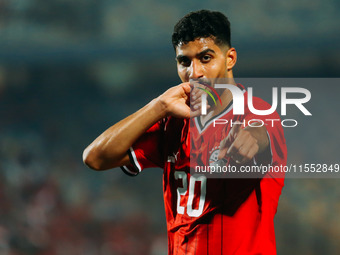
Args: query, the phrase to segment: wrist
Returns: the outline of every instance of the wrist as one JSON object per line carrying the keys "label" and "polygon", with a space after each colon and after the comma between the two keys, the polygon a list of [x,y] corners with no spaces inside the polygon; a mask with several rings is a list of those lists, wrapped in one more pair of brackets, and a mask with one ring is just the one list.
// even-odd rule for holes
{"label": "wrist", "polygon": [[168,116],[169,114],[168,108],[165,102],[159,97],[156,98],[152,100],[149,104],[151,108],[151,112],[156,116],[157,116],[158,121],[159,120]]}

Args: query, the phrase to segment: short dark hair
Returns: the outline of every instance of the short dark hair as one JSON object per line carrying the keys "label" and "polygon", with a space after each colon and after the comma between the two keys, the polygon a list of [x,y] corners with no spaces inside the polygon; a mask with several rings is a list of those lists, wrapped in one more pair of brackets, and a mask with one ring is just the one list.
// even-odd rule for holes
{"label": "short dark hair", "polygon": [[172,37],[172,42],[174,49],[181,43],[185,44],[198,38],[206,38],[210,37],[215,39],[215,43],[218,45],[222,45],[224,44],[231,47],[231,41],[230,43],[231,36],[230,27],[230,23],[228,19],[225,15],[220,12],[216,11],[202,10],[198,10],[200,11],[191,12],[186,15],[181,19],[178,22],[174,27],[174,31]]}

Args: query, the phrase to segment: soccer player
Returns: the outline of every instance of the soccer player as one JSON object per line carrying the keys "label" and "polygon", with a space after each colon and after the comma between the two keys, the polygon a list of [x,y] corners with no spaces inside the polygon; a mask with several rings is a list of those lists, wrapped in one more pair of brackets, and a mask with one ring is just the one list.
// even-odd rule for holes
{"label": "soccer player", "polygon": [[[283,185],[283,177],[269,173],[263,178],[207,178],[204,174],[193,173],[190,168],[191,163],[211,165],[222,160],[225,165],[237,166],[263,164],[269,164],[276,166],[286,164],[286,147],[282,127],[278,125],[249,125],[249,119],[280,119],[276,112],[268,116],[257,116],[250,112],[245,99],[245,114],[232,116],[233,100],[229,89],[217,90],[222,103],[208,107],[207,115],[200,115],[201,98],[197,88],[193,89],[190,80],[227,78],[233,81],[233,68],[237,60],[236,50],[230,44],[230,22],[221,12],[202,10],[187,14],[175,25],[172,40],[176,54],[178,74],[183,83],[171,88],[136,112],[107,129],[86,148],[83,155],[84,163],[96,170],[104,170],[120,166],[128,175],[136,175],[146,168],[159,167],[163,169],[163,189],[168,235],[168,255],[187,255],[276,254],[275,234],[273,221]],[[211,118],[221,118],[243,123],[236,125],[220,125],[213,127]],[[253,104],[256,109],[269,109],[270,105],[259,98],[253,97]],[[231,82],[238,88],[247,96],[244,86]]]}

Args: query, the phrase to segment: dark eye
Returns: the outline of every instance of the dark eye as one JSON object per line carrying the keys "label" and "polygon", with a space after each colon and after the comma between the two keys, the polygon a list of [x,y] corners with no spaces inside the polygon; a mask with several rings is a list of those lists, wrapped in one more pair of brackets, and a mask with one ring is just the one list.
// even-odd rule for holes
{"label": "dark eye", "polygon": [[201,59],[202,62],[205,63],[209,62],[211,60],[211,56],[209,55],[204,55]]}
{"label": "dark eye", "polygon": [[178,61],[180,65],[188,67],[189,65],[190,67],[191,62],[189,58],[185,57],[183,57],[178,60]]}

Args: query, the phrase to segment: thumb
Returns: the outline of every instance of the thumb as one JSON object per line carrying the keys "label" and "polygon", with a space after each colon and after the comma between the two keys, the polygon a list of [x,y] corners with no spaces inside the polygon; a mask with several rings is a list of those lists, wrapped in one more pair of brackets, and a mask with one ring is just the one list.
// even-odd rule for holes
{"label": "thumb", "polygon": [[238,133],[239,133],[242,128],[242,123],[238,121],[234,122],[236,123],[233,123],[232,127],[229,132],[226,138],[221,141],[220,144],[220,150],[218,156],[218,160],[219,160],[225,157],[230,147],[233,143],[236,138]]}
{"label": "thumb", "polygon": [[221,141],[220,144],[219,150],[218,159],[219,160],[223,158],[224,158],[227,153],[227,152],[233,141],[234,140],[230,132],[229,132],[228,136]]}
{"label": "thumb", "polygon": [[228,131],[230,132],[228,133],[232,135],[234,139],[236,138],[238,133],[239,133],[242,128],[243,123],[239,121],[235,121],[237,122],[232,123],[232,127],[230,131]]}
{"label": "thumb", "polygon": [[192,87],[190,83],[188,82],[187,82],[180,84],[180,85],[184,91],[184,93],[188,96],[189,96],[192,89]]}

